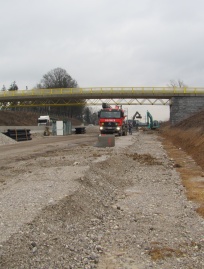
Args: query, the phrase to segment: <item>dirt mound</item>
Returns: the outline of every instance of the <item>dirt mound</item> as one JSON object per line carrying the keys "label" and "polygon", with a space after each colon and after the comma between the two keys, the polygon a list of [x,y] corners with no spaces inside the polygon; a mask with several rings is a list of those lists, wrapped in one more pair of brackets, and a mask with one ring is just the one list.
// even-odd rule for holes
{"label": "dirt mound", "polygon": [[202,111],[201,111],[184,120],[176,125],[175,127],[187,129],[192,128],[201,128],[204,132],[204,110]]}
{"label": "dirt mound", "polygon": [[[23,111],[0,111],[0,126],[35,126],[37,125],[37,121],[38,117],[42,114],[39,113]],[[78,120],[73,118],[67,118],[67,120],[72,122],[72,125],[79,125],[82,123]],[[64,118],[62,117],[57,118],[60,120],[64,120]],[[51,115],[50,115],[51,117],[53,116]]]}
{"label": "dirt mound", "polygon": [[21,126],[26,125],[28,126],[37,125],[37,119],[40,115],[36,113],[20,111],[0,111],[0,126]]}

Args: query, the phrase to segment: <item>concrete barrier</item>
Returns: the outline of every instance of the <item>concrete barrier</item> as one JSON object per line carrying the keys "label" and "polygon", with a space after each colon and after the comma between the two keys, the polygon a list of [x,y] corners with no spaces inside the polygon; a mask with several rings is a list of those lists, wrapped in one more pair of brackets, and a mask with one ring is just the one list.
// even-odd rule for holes
{"label": "concrete barrier", "polygon": [[96,145],[96,147],[114,147],[115,145],[115,136],[113,135],[99,135],[98,137],[98,141]]}

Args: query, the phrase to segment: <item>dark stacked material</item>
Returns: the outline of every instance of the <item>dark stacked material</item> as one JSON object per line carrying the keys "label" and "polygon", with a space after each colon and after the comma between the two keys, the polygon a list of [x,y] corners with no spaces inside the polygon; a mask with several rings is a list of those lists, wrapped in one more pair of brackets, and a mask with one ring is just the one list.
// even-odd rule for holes
{"label": "dark stacked material", "polygon": [[30,129],[8,129],[7,132],[4,133],[4,134],[13,139],[17,141],[21,141],[32,140],[30,132]]}
{"label": "dark stacked material", "polygon": [[86,131],[85,127],[75,127],[75,134],[82,134],[86,133]]}

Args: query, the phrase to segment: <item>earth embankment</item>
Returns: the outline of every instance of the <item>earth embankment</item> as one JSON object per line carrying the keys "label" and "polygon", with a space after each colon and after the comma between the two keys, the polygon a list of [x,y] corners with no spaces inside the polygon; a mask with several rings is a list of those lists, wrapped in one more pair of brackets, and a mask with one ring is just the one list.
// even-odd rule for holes
{"label": "earth embankment", "polygon": [[195,161],[204,169],[204,111],[202,111],[185,120],[173,127],[169,125],[171,124],[166,123],[163,125],[160,131],[162,136],[166,139],[172,141],[172,143],[176,146],[185,150],[188,154],[192,156]]}
{"label": "earth embankment", "polygon": [[[42,114],[34,112],[24,111],[13,111],[7,110],[5,111],[0,111],[0,126],[37,126],[37,120]],[[81,124],[81,121],[80,121],[75,118],[71,118],[60,116],[58,116],[54,115],[54,118],[56,118],[59,120],[63,120],[65,119],[71,122],[72,124],[76,126]]]}
{"label": "earth embankment", "polygon": [[[197,211],[200,215],[204,217],[204,111],[201,111],[190,117],[173,127],[168,123],[163,124],[159,132],[160,136],[164,138],[163,143],[166,149],[171,157],[176,160],[176,167],[181,176],[183,184],[186,188],[187,192],[187,197],[192,200],[199,204]],[[196,170],[191,167],[193,161],[198,165]],[[186,154],[192,158],[192,159],[185,158]]]}

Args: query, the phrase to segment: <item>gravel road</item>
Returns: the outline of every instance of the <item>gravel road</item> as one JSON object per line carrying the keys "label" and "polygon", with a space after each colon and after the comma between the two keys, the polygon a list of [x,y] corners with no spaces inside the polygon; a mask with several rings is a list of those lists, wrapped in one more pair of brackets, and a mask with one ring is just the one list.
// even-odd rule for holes
{"label": "gravel road", "polygon": [[83,135],[72,135],[66,138],[43,139],[37,137],[31,141],[14,144],[2,143],[0,155],[0,269],[7,269],[16,268],[57,269],[65,268],[80,269],[98,268],[103,269],[147,269],[151,268],[172,269],[200,269],[204,268],[204,220],[195,212],[196,204],[188,201],[178,173],[174,167],[174,162],[168,156],[162,145],[162,141],[155,133],[139,132],[123,137],[115,137],[115,147],[105,148],[97,147],[97,134],[93,131]]}

